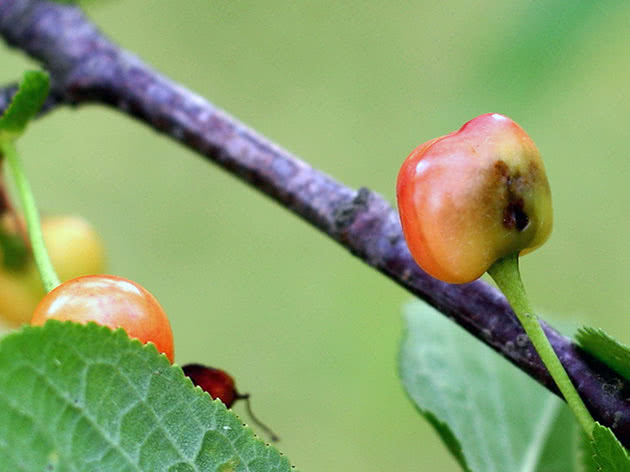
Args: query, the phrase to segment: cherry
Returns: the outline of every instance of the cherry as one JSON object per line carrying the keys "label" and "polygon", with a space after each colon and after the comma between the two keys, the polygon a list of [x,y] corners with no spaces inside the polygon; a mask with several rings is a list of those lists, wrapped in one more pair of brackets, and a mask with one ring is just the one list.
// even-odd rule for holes
{"label": "cherry", "polygon": [[188,364],[182,367],[184,374],[190,378],[194,385],[198,386],[213,398],[221,400],[227,408],[231,408],[235,401],[240,400],[245,400],[247,409],[249,415],[256,424],[268,433],[272,441],[279,441],[278,436],[267,426],[256,418],[251,409],[250,400],[250,394],[242,394],[237,391],[233,377],[223,370],[199,364]]}
{"label": "cherry", "polygon": [[587,435],[592,438],[594,421],[550,343],[527,297],[519,270],[519,256],[541,246],[549,236],[552,226],[551,193],[539,152],[532,140],[514,121],[500,114],[484,114],[466,123],[459,130],[427,142],[414,150],[404,162],[398,175],[397,196],[402,228],[411,254],[422,269],[432,276],[447,283],[465,283],[473,281],[487,271],[510,303],[515,314],[562,395]]}
{"label": "cherry", "polygon": [[151,342],[173,362],[174,358],[173,336],[167,316],[153,295],[137,283],[112,275],[91,275],[76,278],[61,284],[46,295],[36,308],[31,321],[32,325],[43,325],[47,320],[72,321],[81,323],[94,322],[114,329],[123,328],[129,336],[145,343]]}
{"label": "cherry", "polygon": [[[67,280],[87,274],[102,273],[105,269],[105,252],[103,242],[94,228],[84,219],[77,216],[65,215],[45,217],[42,222],[42,229],[44,240],[54,267],[62,280]],[[37,305],[45,294],[30,248],[23,265],[13,268],[5,264],[5,255],[0,251],[0,310],[0,316],[13,324],[25,323],[29,321]],[[6,214],[0,220],[0,233],[17,238],[21,237],[15,219]]]}
{"label": "cherry", "polygon": [[526,253],[540,246],[549,236],[552,226],[551,194],[539,152],[532,140],[514,121],[500,114],[484,114],[466,123],[459,130],[420,145],[405,160],[398,175],[397,196],[403,232],[411,253],[422,269],[437,279],[451,283],[467,283],[479,277],[497,260],[512,253]]}
{"label": "cherry", "polygon": [[99,234],[84,218],[73,215],[63,215],[59,216],[49,216],[42,219],[42,229],[47,250],[60,280],[65,281],[84,275],[104,273],[105,267],[105,251],[103,242]]}

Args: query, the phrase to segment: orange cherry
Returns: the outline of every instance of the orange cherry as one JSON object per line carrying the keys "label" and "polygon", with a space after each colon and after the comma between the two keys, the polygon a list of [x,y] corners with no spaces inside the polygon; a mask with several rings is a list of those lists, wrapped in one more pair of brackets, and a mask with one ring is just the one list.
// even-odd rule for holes
{"label": "orange cherry", "polygon": [[397,196],[402,227],[410,252],[421,268],[435,278],[451,283],[468,283],[481,276],[496,260],[511,254],[529,252],[544,243],[551,232],[552,224],[551,193],[539,152],[531,138],[514,121],[500,114],[484,114],[466,123],[459,130],[427,142],[416,148],[404,162],[398,175]]}
{"label": "orange cherry", "polygon": [[173,362],[174,358],[174,347],[172,331],[167,316],[153,295],[137,283],[120,277],[109,275],[90,275],[76,278],[61,284],[45,296],[36,308],[31,321],[32,325],[42,325],[49,319],[86,323],[91,321],[114,329],[121,328],[125,330],[129,337],[137,339],[144,343],[152,343]]}

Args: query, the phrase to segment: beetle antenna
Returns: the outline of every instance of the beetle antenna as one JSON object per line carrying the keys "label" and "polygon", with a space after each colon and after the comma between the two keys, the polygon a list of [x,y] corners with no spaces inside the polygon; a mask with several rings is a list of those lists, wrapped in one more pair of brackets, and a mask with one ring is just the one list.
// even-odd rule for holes
{"label": "beetle antenna", "polygon": [[251,405],[250,394],[248,393],[243,394],[237,393],[236,399],[240,399],[245,401],[248,414],[252,420],[255,424],[266,432],[272,442],[276,442],[280,440],[280,438],[264,423],[257,418],[254,414],[252,410]]}

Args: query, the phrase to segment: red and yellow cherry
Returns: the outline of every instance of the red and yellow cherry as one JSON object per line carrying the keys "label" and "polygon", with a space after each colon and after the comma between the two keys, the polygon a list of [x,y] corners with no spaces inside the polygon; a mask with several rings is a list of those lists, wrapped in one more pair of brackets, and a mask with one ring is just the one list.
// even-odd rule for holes
{"label": "red and yellow cherry", "polygon": [[412,256],[422,269],[433,277],[449,283],[468,283],[481,276],[498,259],[518,252],[523,254],[537,248],[547,240],[552,228],[551,193],[539,152],[532,140],[519,125],[507,117],[499,114],[484,114],[466,123],[459,130],[419,145],[407,158],[399,171],[397,183],[397,198],[403,232]]}
{"label": "red and yellow cherry", "polygon": [[[53,216],[44,218],[42,222],[42,230],[52,263],[62,281],[89,274],[102,273],[105,269],[105,255],[104,244],[95,229],[83,218],[76,216]],[[32,316],[34,309],[45,294],[37,268],[30,254],[23,268],[10,270],[0,265],[0,317],[15,325],[28,322]],[[11,218],[4,217],[1,222],[4,231],[16,233],[16,229]]]}
{"label": "red and yellow cherry", "polygon": [[263,423],[253,414],[250,403],[250,394],[242,394],[237,391],[233,377],[223,370],[199,364],[188,364],[182,367],[184,374],[190,378],[194,385],[198,386],[213,398],[221,400],[227,408],[231,408],[235,401],[243,399],[246,403],[248,412],[253,422],[267,433],[272,441],[279,441],[278,436],[267,426]]}
{"label": "red and yellow cherry", "polygon": [[45,296],[36,308],[31,321],[32,325],[42,325],[49,319],[82,323],[94,322],[112,329],[121,328],[125,330],[129,337],[137,339],[144,343],[152,342],[159,352],[164,353],[172,363],[174,359],[174,347],[172,331],[167,316],[153,295],[137,283],[120,277],[109,275],[90,275],[76,278],[61,284]]}

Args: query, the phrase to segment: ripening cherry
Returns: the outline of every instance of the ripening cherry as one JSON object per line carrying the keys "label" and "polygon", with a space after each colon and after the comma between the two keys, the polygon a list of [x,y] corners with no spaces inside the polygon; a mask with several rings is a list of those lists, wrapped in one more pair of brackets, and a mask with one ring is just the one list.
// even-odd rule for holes
{"label": "ripening cherry", "polygon": [[159,352],[166,354],[170,361],[174,362],[174,349],[173,336],[167,316],[153,295],[137,283],[120,277],[109,275],[91,275],[76,278],[61,284],[45,296],[36,308],[31,321],[32,325],[43,325],[47,320],[72,321],[80,323],[94,322],[114,329],[121,328],[125,330],[129,337],[137,339],[144,343],[152,342]]}
{"label": "ripening cherry", "polygon": [[484,114],[468,122],[457,131],[420,145],[411,153],[403,164],[398,175],[397,196],[402,227],[410,252],[422,269],[437,279],[451,283],[467,283],[479,277],[498,259],[514,253],[526,253],[543,244],[550,234],[552,226],[551,193],[539,152],[531,138],[512,120],[500,114]]}
{"label": "ripening cherry", "polygon": [[0,269],[0,317],[5,321],[13,325],[17,325],[28,322],[34,310],[42,296],[43,291],[38,275],[30,272],[16,272]]}
{"label": "ripening cherry", "polygon": [[399,172],[397,184],[397,196],[402,227],[411,255],[424,271],[437,279],[450,283],[465,283],[473,281],[487,271],[511,304],[513,311],[571,410],[587,435],[591,438],[595,422],[553,349],[527,297],[519,270],[519,256],[538,247],[546,241],[552,229],[551,193],[539,152],[532,140],[515,122],[505,116],[495,113],[482,115],[466,123],[457,131],[429,141],[415,149],[404,162]]}
{"label": "ripening cherry", "polygon": [[182,367],[184,374],[190,378],[194,385],[198,386],[213,398],[221,400],[227,408],[231,408],[235,401],[240,400],[245,400],[249,416],[262,429],[266,431],[272,441],[279,441],[278,437],[270,428],[256,418],[252,411],[250,403],[250,394],[242,394],[237,391],[233,377],[222,369],[215,368],[199,364],[188,364]]}

